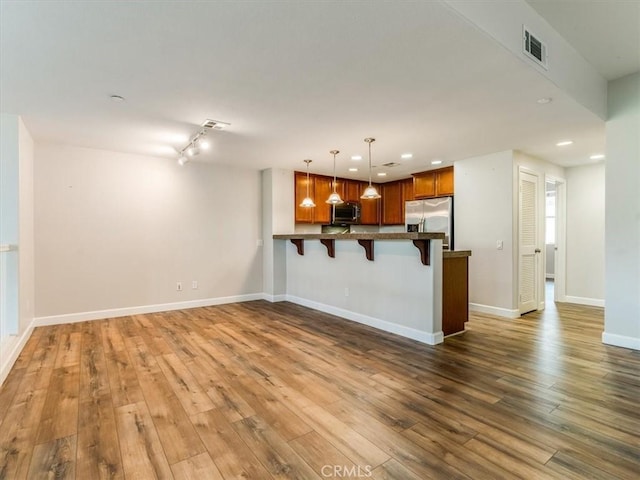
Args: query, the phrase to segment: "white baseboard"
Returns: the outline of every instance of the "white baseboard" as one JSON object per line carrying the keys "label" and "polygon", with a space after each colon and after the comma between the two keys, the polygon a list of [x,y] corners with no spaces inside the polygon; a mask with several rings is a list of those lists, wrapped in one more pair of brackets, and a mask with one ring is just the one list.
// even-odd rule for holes
{"label": "white baseboard", "polygon": [[602,342],[606,344],[621,347],[637,350],[640,350],[640,338],[638,338],[603,332],[602,335]]}
{"label": "white baseboard", "polygon": [[265,299],[265,294],[261,293],[249,294],[205,299],[171,303],[140,306],[111,309],[41,317],[34,318],[34,326],[44,326],[79,322],[84,321],[119,317],[140,314],[153,313],[202,307],[218,305],[230,303],[235,303]]}
{"label": "white baseboard", "polygon": [[287,295],[283,294],[276,295],[266,294],[267,293],[263,294],[263,299],[273,303],[285,301],[287,300]]}
{"label": "white baseboard", "polygon": [[566,295],[564,298],[564,302],[577,304],[590,306],[603,307],[606,305],[604,299],[599,299],[584,297]]}
{"label": "white baseboard", "polygon": [[480,304],[474,303],[470,303],[468,308],[472,311],[494,315],[509,318],[516,318],[520,317],[519,309],[509,309],[498,307]]}
{"label": "white baseboard", "polygon": [[435,345],[443,342],[444,338],[443,332],[431,333],[422,331],[365,315],[325,304],[290,295],[286,295],[286,300],[293,303],[320,311],[376,328],[381,330],[408,338],[430,345]]}
{"label": "white baseboard", "polygon": [[0,386],[3,384],[14,364],[31,335],[34,328],[34,320],[32,320],[29,325],[22,334],[15,337],[15,338],[6,340],[2,347],[2,353],[0,369]]}

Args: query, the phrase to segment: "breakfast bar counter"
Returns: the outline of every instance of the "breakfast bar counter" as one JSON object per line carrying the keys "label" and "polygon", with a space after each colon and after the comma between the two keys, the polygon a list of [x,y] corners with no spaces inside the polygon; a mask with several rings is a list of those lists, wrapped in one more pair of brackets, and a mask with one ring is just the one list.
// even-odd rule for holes
{"label": "breakfast bar counter", "polygon": [[[285,293],[276,300],[286,300],[433,345],[443,342],[445,334],[458,333],[443,325],[443,312],[453,311],[444,303],[450,297],[459,301],[466,296],[466,271],[456,274],[455,281],[465,283],[464,288],[456,287],[454,296],[443,296],[443,272],[449,269],[443,265],[456,258],[456,269],[460,261],[466,262],[471,251],[455,252],[442,251],[443,233],[360,233],[332,234],[314,233],[309,234],[275,234],[273,238],[279,249],[280,271],[284,272],[286,286]],[[465,320],[455,313],[463,330]],[[466,303],[455,312],[468,311]]]}

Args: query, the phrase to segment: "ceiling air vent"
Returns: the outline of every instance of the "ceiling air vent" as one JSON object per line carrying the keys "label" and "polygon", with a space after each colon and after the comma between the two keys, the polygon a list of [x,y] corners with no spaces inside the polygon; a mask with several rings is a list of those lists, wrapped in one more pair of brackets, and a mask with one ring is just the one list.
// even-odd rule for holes
{"label": "ceiling air vent", "polygon": [[390,162],[382,165],[382,166],[387,167],[394,167],[399,165],[399,163],[395,162]]}
{"label": "ceiling air vent", "polygon": [[545,43],[538,37],[531,32],[527,27],[523,25],[523,53],[547,70],[548,67],[547,62],[547,48]]}
{"label": "ceiling air vent", "polygon": [[230,125],[229,123],[219,121],[215,120],[207,119],[200,125],[205,128],[220,130],[221,130]]}

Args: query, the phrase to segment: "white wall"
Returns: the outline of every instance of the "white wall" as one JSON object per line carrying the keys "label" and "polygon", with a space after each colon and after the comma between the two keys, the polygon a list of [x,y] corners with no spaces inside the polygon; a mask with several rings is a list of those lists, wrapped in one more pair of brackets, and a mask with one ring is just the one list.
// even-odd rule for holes
{"label": "white wall", "polygon": [[609,82],[608,119],[606,126],[607,143],[606,156],[606,229],[605,237],[606,249],[606,296],[605,327],[603,335],[603,342],[640,350],[640,72]]}
{"label": "white wall", "polygon": [[275,241],[286,246],[287,300],[319,310],[430,344],[443,342],[442,322],[442,242],[438,240],[431,241],[431,266],[421,264],[419,250],[408,240],[375,240],[374,245],[374,261],[367,260],[363,248],[354,240],[335,240],[335,259],[328,256],[326,247],[317,240],[305,240],[304,245],[304,255],[298,255],[296,248],[287,240]]}
{"label": "white wall", "polygon": [[263,252],[263,290],[268,299],[273,301],[286,293],[286,249],[284,243],[272,240],[273,234],[283,234],[294,233],[294,174],[292,170],[272,169],[262,170],[262,227],[264,247]]}
{"label": "white wall", "polygon": [[[517,315],[517,307],[514,303],[513,254],[513,151],[506,151],[462,160],[454,163],[454,224],[455,244],[456,250],[472,250],[472,255],[469,259],[469,289],[470,303],[472,308],[510,317]],[[497,241],[503,241],[503,249],[497,250]]]}
{"label": "white wall", "polygon": [[[602,118],[606,118],[607,82],[594,67],[590,64],[524,0],[501,1],[498,6],[493,2],[462,0],[445,0],[446,4],[497,41],[525,63],[570,95],[581,104]],[[547,45],[548,57],[548,69],[543,68],[528,58],[522,51],[523,23]]]}
{"label": "white wall", "polygon": [[599,164],[566,168],[567,200],[566,241],[566,298],[568,302],[602,306],[604,301],[604,279],[605,263],[604,259],[605,245],[605,165]]}
{"label": "white wall", "polygon": [[[256,244],[261,235],[261,184],[259,171],[194,162],[180,168],[173,160],[91,149],[37,143],[35,154],[36,316],[46,317],[77,313],[148,306],[258,294],[262,293],[262,250]],[[199,281],[199,289],[191,290],[191,280]],[[183,292],[176,291],[176,281],[183,282]]]}
{"label": "white wall", "polygon": [[19,241],[20,248],[19,255],[19,331],[24,332],[30,325],[35,315],[35,289],[34,240],[34,179],[33,175],[34,165],[34,142],[24,123],[19,118],[19,133],[18,137],[19,149]]}
{"label": "white wall", "polygon": [[9,323],[8,336],[0,340],[0,385],[4,380],[32,332],[34,313],[34,288],[33,199],[33,140],[21,119],[14,115],[2,114],[0,118],[1,161],[0,170],[0,243],[18,248],[2,254],[2,287],[5,295],[0,306],[3,310],[4,322]]}

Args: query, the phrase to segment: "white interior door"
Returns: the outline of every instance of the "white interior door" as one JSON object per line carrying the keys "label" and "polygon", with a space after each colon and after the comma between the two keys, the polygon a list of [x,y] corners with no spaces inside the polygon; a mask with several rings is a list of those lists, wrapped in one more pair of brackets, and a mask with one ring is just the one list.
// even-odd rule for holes
{"label": "white interior door", "polygon": [[519,281],[519,288],[518,304],[520,315],[538,309],[539,285],[539,260],[540,256],[538,214],[538,176],[524,171],[519,171],[519,178],[518,227],[519,249],[518,275]]}

